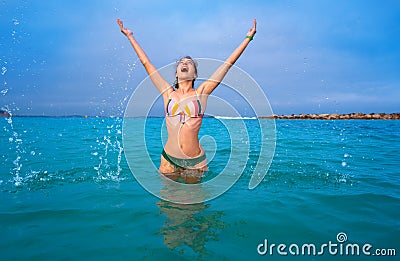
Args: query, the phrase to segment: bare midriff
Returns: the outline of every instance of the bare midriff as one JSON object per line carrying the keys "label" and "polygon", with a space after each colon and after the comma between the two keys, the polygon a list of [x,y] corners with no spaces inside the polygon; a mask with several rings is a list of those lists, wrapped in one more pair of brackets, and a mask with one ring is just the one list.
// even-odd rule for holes
{"label": "bare midriff", "polygon": [[195,158],[200,156],[204,154],[203,148],[201,146],[198,137],[199,132],[202,122],[202,118],[191,118],[187,119],[184,123],[179,121],[179,116],[170,117],[166,116],[166,123],[168,135],[168,139],[165,145],[164,150],[170,155],[175,157],[184,159],[189,158]]}

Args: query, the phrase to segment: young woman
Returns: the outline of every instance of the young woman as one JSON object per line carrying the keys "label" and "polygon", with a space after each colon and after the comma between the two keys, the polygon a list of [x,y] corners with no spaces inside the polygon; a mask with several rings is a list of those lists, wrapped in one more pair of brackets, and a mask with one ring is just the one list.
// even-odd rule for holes
{"label": "young woman", "polygon": [[[200,129],[208,97],[223,79],[228,71],[240,56],[253,38],[256,32],[256,19],[254,19],[253,26],[247,33],[245,38],[220,67],[212,74],[210,78],[202,83],[194,90],[194,82],[197,77],[197,66],[195,61],[191,57],[187,56],[179,60],[176,70],[176,82],[173,86],[166,81],[156,69],[134,37],[132,31],[124,27],[121,20],[117,19],[121,31],[129,40],[150,78],[152,82],[161,93],[164,101],[164,105],[166,113],[166,122],[168,138],[161,156],[161,160],[159,171],[165,175],[175,180],[181,178],[190,184],[199,181],[203,172],[207,170],[206,156],[198,138],[198,134]],[[194,170],[201,175],[187,175],[188,170]]]}

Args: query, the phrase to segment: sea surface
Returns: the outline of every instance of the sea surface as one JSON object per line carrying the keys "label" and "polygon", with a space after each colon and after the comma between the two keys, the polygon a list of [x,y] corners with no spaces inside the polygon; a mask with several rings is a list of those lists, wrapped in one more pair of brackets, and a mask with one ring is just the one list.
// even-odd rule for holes
{"label": "sea surface", "polygon": [[[122,135],[123,118],[88,118],[15,117],[0,119],[0,225],[0,260],[281,260],[289,258],[295,260],[400,260],[400,121],[380,121],[351,120],[343,121],[311,120],[276,120],[276,146],[273,161],[262,182],[253,191],[247,187],[259,153],[258,139],[251,139],[249,158],[241,177],[227,192],[216,198],[203,203],[188,205],[171,203],[152,195],[140,185],[132,173],[125,157]],[[210,163],[209,177],[215,176],[230,157],[233,161],[238,160],[235,153],[228,155],[229,140],[214,129],[219,119],[205,118],[201,132],[218,145]],[[146,147],[155,155],[162,150],[162,138],[146,137]],[[245,122],[250,136],[257,131],[257,120],[245,120],[231,119],[233,125]],[[152,118],[147,120],[147,126],[158,134],[164,119]],[[346,254],[349,245],[359,245],[359,255]],[[369,257],[361,251],[366,244]],[[392,254],[385,257],[375,256],[379,253]],[[153,158],[155,167],[159,161],[158,156]],[[311,245],[317,246],[314,254]],[[138,122],[138,132],[142,128]]]}

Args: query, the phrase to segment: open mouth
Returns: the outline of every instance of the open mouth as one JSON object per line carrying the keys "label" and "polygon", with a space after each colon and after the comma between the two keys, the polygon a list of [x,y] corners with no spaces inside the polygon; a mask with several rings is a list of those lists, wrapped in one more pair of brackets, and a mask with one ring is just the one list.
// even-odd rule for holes
{"label": "open mouth", "polygon": [[186,67],[182,67],[181,70],[181,72],[188,72],[188,68]]}

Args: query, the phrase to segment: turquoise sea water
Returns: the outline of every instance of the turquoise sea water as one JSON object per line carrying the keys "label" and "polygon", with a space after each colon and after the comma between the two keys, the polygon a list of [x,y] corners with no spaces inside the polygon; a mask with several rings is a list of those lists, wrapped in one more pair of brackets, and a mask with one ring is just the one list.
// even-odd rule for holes
{"label": "turquoise sea water", "polygon": [[[315,244],[319,252],[321,244],[338,243],[337,235],[343,231],[348,239],[342,244],[372,244],[371,253],[378,249],[396,249],[396,256],[374,258],[385,260],[400,260],[400,121],[344,121],[276,120],[277,139],[275,156],[268,172],[261,184],[254,190],[247,189],[253,164],[257,159],[257,142],[251,145],[250,159],[241,178],[229,191],[214,200],[194,205],[179,205],[160,200],[143,189],[132,175],[125,159],[122,140],[122,118],[75,118],[15,117],[0,119],[1,164],[0,169],[0,260],[240,260],[270,260],[287,258],[279,255],[276,248],[262,256],[258,254],[257,247],[267,240],[269,245],[287,244],[286,252],[293,260],[320,260],[353,259],[357,256],[331,255],[326,248],[323,256],[313,255],[292,256],[288,249],[291,244]],[[223,136],[212,128],[214,119],[204,119],[202,134],[214,136],[221,149],[217,150],[210,167],[217,172],[227,158]],[[160,140],[147,139],[147,147],[155,153],[162,147]],[[157,132],[163,120],[154,118],[147,122]],[[367,257],[361,254],[358,259],[363,260]]]}

